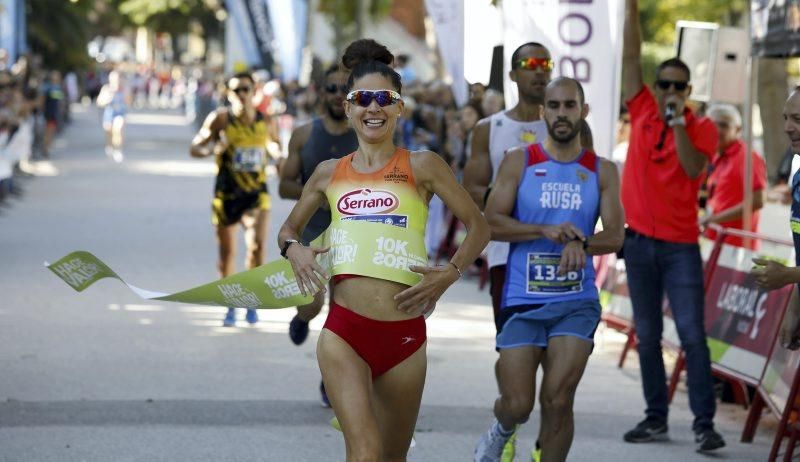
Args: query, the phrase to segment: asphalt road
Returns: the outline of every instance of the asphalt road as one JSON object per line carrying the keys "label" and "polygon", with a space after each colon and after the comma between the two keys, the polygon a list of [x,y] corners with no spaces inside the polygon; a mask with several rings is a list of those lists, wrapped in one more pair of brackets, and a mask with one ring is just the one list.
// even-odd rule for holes
{"label": "asphalt road", "polygon": [[[312,335],[300,348],[290,343],[286,331],[294,310],[260,311],[261,321],[255,326],[220,327],[224,309],[141,300],[117,281],[105,280],[78,294],[41,266],[79,248],[93,252],[135,286],[168,292],[192,287],[215,279],[216,246],[208,212],[215,168],[210,160],[194,160],[187,155],[192,130],[175,112],[138,112],[130,115],[125,160],[119,165],[105,157],[98,113],[92,108],[78,108],[74,122],[57,141],[51,160],[34,165],[39,176],[23,183],[27,194],[0,212],[0,461],[344,461],[343,437],[327,424],[333,413],[318,404],[319,375],[313,347],[324,316],[312,322]],[[468,461],[479,437],[491,421],[491,405],[495,397],[493,334],[488,292],[478,290],[474,276],[453,286],[429,321],[429,373],[411,461]],[[615,367],[623,338],[613,331],[600,328],[595,351],[575,401],[576,433],[570,461],[683,461],[713,459],[736,461],[766,461],[776,421],[765,415],[755,444],[738,443],[745,411],[731,405],[720,405],[717,424],[729,445],[711,458],[694,453],[685,388],[678,392],[670,418],[672,442],[635,446],[622,442],[622,434],[642,418],[643,403],[634,353],[622,371]],[[279,258],[273,236],[292,204],[274,197],[267,260]],[[536,438],[538,409],[521,431],[518,461],[525,459]]]}

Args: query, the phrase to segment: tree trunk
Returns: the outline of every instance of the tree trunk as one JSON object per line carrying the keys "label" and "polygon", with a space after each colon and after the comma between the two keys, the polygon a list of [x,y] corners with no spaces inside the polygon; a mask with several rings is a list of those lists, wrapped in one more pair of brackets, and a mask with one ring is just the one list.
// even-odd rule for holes
{"label": "tree trunk", "polygon": [[771,181],[773,181],[780,163],[787,148],[787,142],[783,127],[782,107],[787,97],[787,72],[786,61],[781,59],[758,58],[758,82],[757,99],[760,109],[761,121],[763,126],[764,154],[767,166],[767,171]]}

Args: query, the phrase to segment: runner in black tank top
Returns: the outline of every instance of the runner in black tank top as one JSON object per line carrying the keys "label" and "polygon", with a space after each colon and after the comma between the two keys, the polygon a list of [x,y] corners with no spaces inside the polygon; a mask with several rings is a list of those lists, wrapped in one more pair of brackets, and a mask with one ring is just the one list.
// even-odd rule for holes
{"label": "runner in black tank top", "polygon": [[[356,150],[358,146],[358,140],[348,121],[344,112],[343,102],[346,95],[346,85],[349,72],[335,64],[326,71],[324,86],[322,115],[313,119],[310,123],[299,126],[293,131],[289,144],[289,155],[281,169],[279,193],[283,199],[299,199],[305,184],[311,176],[318,164],[326,160],[340,158]],[[312,303],[298,307],[298,313],[290,323],[289,334],[293,343],[300,345],[306,340],[309,332],[308,324],[320,311],[324,303],[324,294],[319,292]],[[312,216],[301,237],[304,243],[308,244],[324,232],[330,223],[331,218],[329,210],[321,208]],[[324,391],[324,387],[320,384],[323,405],[330,407]]]}
{"label": "runner in black tank top", "polygon": [[[238,224],[245,227],[246,255],[246,268],[251,269],[263,264],[263,243],[267,233],[270,204],[266,181],[267,151],[272,139],[266,119],[256,110],[252,101],[254,84],[252,76],[246,72],[230,77],[227,83],[228,92],[227,98],[231,105],[230,109],[220,108],[210,114],[192,141],[190,153],[194,157],[215,156],[218,168],[212,204],[212,223],[215,227],[219,245],[219,269],[221,278],[236,273],[235,253]],[[230,306],[222,324],[227,327],[236,325],[235,307]],[[259,320],[255,309],[247,309],[246,321],[253,325]]]}

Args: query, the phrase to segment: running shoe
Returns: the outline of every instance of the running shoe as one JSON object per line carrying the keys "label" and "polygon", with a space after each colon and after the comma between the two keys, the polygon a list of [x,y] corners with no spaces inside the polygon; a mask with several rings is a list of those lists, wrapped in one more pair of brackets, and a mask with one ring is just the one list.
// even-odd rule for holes
{"label": "running shoe", "polygon": [[119,149],[114,149],[112,153],[112,158],[116,163],[120,163],[124,160],[124,156],[122,151]]}
{"label": "running shoe", "polygon": [[658,441],[665,441],[669,440],[668,429],[667,423],[658,419],[646,418],[633,429],[627,432],[624,436],[624,441],[631,443],[638,443]]}
{"label": "running shoe", "polygon": [[321,399],[321,403],[323,407],[327,408],[331,408],[331,405],[329,401],[325,390],[324,384],[321,380],[319,389],[320,391]]}
{"label": "running shoe", "polygon": [[223,321],[223,326],[226,327],[231,327],[235,326],[236,322],[236,315],[235,308],[228,308],[227,314],[226,315]]}
{"label": "running shoe", "polygon": [[509,440],[514,436],[516,429],[507,435],[503,435],[499,429],[499,424],[496,419],[489,430],[482,436],[477,445],[474,452],[474,462],[501,462],[501,457],[503,456],[504,448]]}
{"label": "running shoe", "polygon": [[299,315],[295,315],[291,321],[289,327],[289,335],[292,342],[296,345],[300,345],[305,342],[308,336],[309,332],[309,326],[308,322],[302,320]]}
{"label": "running shoe", "polygon": [[256,310],[254,309],[247,309],[246,317],[246,321],[250,324],[256,324],[258,321],[258,315]]}
{"label": "running shoe", "polygon": [[516,449],[516,430],[509,439],[503,448],[503,451],[501,457],[501,462],[513,462],[514,460]]}
{"label": "running shoe", "polygon": [[539,442],[537,441],[534,449],[532,450],[531,455],[531,461],[534,462],[541,462],[542,455],[542,451]]}
{"label": "running shoe", "polygon": [[337,417],[334,415],[335,416],[331,418],[330,422],[331,427],[340,432],[342,432],[342,429]]}
{"label": "running shoe", "polygon": [[706,429],[695,431],[695,443],[697,444],[696,451],[699,452],[712,451],[724,447],[726,444],[722,436],[712,428],[708,428]]}

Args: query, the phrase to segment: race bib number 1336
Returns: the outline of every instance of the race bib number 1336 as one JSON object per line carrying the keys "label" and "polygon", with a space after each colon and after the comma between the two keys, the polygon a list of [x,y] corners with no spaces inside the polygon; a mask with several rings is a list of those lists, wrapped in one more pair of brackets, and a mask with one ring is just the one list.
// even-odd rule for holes
{"label": "race bib number 1336", "polygon": [[527,294],[534,294],[545,295],[573,293],[582,291],[582,283],[584,274],[582,269],[578,271],[571,271],[563,275],[558,275],[558,268],[561,256],[556,253],[528,253],[527,278]]}

